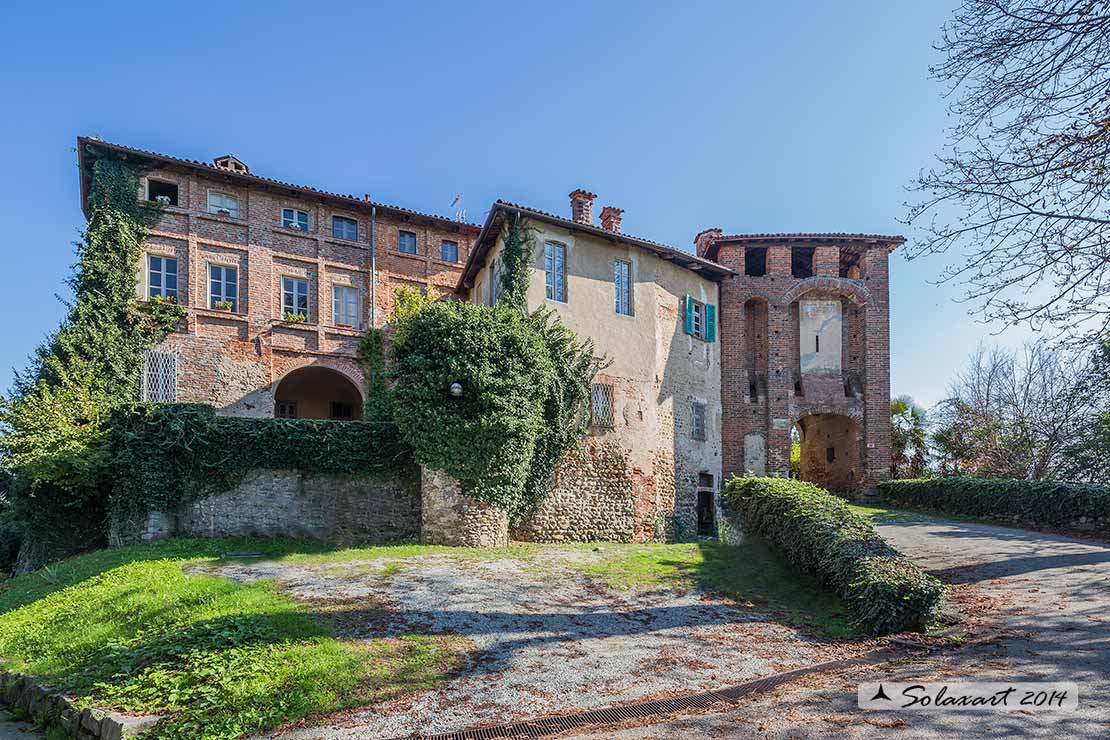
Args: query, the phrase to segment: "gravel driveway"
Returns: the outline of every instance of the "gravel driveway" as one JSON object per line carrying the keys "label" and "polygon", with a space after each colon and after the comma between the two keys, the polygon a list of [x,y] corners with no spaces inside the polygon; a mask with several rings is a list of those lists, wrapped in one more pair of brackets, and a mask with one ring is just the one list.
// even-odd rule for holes
{"label": "gravel driveway", "polygon": [[539,566],[535,560],[459,558],[440,556],[316,565],[271,562],[220,566],[214,571],[237,580],[271,578],[297,598],[364,602],[366,618],[347,623],[350,637],[366,638],[407,633],[454,633],[470,639],[475,648],[463,672],[443,688],[329,718],[331,725],[285,731],[283,738],[316,739],[399,737],[417,731],[432,733],[674,693],[712,688],[862,650],[856,643],[819,641],[718,596],[693,590],[628,591],[615,589],[560,564],[557,559],[591,557],[589,551],[550,549]]}
{"label": "gravel driveway", "polygon": [[[918,517],[878,524],[880,533],[906,554],[990,611],[1002,636],[957,652],[887,666],[881,671],[869,667],[786,687],[732,711],[671,719],[645,727],[576,735],[577,740],[623,739],[632,740],[720,737],[737,738],[949,738],[1105,738],[1110,736],[1110,544],[1001,527]],[[882,679],[900,682],[938,680],[1029,681],[1074,681],[1080,686],[1079,712],[1034,714],[1016,713],[974,713],[860,712],[854,704],[857,683]]]}

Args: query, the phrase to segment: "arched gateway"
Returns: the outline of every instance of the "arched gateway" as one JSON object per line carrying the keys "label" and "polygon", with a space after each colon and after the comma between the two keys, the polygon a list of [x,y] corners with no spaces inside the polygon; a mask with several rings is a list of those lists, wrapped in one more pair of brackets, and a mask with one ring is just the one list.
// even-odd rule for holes
{"label": "arched gateway", "polygon": [[345,375],[338,371],[322,366],[308,366],[291,371],[280,380],[275,390],[274,416],[278,418],[357,420],[362,418],[363,398],[357,386]]}

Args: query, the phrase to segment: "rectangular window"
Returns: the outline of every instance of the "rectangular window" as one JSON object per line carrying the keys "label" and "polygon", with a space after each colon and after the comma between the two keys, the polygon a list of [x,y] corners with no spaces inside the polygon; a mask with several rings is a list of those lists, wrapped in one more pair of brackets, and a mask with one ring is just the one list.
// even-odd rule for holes
{"label": "rectangular window", "polygon": [[791,269],[793,277],[803,279],[812,277],[814,273],[814,262],[815,248],[811,247],[793,247],[791,250]]}
{"label": "rectangular window", "polygon": [[358,225],[357,220],[340,216],[332,216],[332,234],[334,237],[353,241],[358,241]]}
{"label": "rectangular window", "polygon": [[745,275],[759,277],[766,276],[767,247],[754,247],[750,246],[745,248]]}
{"label": "rectangular window", "polygon": [[333,285],[333,323],[337,326],[345,325],[355,329],[360,328],[359,303],[359,292],[357,288],[347,286]]}
{"label": "rectangular window", "polygon": [[210,309],[229,310],[233,312],[238,312],[238,276],[236,267],[217,265],[209,265],[210,295]]}
{"label": "rectangular window", "polygon": [[214,213],[237,217],[239,216],[239,207],[237,197],[233,195],[216,191],[208,191],[208,198],[207,209],[209,213]]}
{"label": "rectangular window", "polygon": [[142,368],[141,401],[170,403],[176,402],[176,355],[172,353],[151,351],[143,351],[142,360]]}
{"label": "rectangular window", "polygon": [[696,300],[688,294],[685,298],[685,332],[707,342],[714,342],[716,330],[716,306],[709,304],[705,304]]}
{"label": "rectangular window", "polygon": [[290,208],[282,208],[282,226],[285,228],[296,229],[305,232],[309,232],[309,214],[302,210]]}
{"label": "rectangular window", "polygon": [[615,310],[617,314],[632,316],[631,298],[631,263],[625,261],[617,260],[614,264]]}
{"label": "rectangular window", "polygon": [[546,299],[562,302],[566,302],[566,245],[550,242],[546,242],[545,247],[544,258]]}
{"label": "rectangular window", "polygon": [[591,425],[603,428],[614,428],[614,389],[612,384],[599,384],[591,385]]}
{"label": "rectangular window", "polygon": [[286,419],[297,419],[297,405],[295,401],[277,401],[275,405],[275,418]]}
{"label": "rectangular window", "polygon": [[704,402],[694,401],[693,406],[692,438],[696,440],[706,440],[706,405]]}
{"label": "rectangular window", "polygon": [[494,307],[500,299],[503,291],[502,279],[503,267],[500,254],[494,261],[490,271],[489,300],[489,305]]}
{"label": "rectangular window", "polygon": [[398,248],[401,253],[417,255],[417,238],[415,232],[403,231],[399,232]]}
{"label": "rectangular window", "polygon": [[300,320],[307,320],[309,316],[309,284],[307,280],[286,276],[282,276],[282,306],[283,316],[288,320],[294,317],[300,317]]}
{"label": "rectangular window", "polygon": [[177,281],[178,271],[178,262],[176,258],[148,255],[148,297],[153,298],[157,296],[163,299],[176,301],[178,297]]}
{"label": "rectangular window", "polygon": [[458,243],[450,240],[441,240],[441,260],[454,263],[458,261]]}
{"label": "rectangular window", "polygon": [[179,189],[177,184],[159,180],[149,179],[147,182],[147,200],[167,205],[178,206]]}
{"label": "rectangular window", "polygon": [[332,401],[331,404],[331,414],[330,418],[333,420],[353,420],[353,411],[354,409],[352,404]]}

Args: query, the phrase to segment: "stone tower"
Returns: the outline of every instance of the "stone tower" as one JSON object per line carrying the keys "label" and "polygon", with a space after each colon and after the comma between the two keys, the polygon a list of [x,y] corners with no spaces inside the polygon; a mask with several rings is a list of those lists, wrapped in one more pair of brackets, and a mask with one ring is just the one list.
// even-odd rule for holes
{"label": "stone tower", "polygon": [[897,236],[810,233],[725,235],[720,229],[708,229],[695,237],[697,254],[733,269],[737,274],[721,283],[720,312],[723,424],[723,474],[787,475],[793,430],[801,440],[801,477],[836,491],[860,494],[888,475],[890,462],[888,254],[905,240]]}

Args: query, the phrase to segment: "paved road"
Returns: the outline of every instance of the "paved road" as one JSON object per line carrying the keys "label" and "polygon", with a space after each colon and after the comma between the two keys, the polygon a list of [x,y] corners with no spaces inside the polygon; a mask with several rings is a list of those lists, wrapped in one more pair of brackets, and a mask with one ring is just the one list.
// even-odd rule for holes
{"label": "paved road", "polygon": [[[1001,527],[913,517],[880,524],[880,532],[905,553],[945,581],[988,598],[1006,637],[962,651],[877,669],[860,669],[781,689],[730,712],[680,718],[640,728],[575,736],[578,740],[620,738],[632,740],[720,737],[839,738],[993,738],[997,737],[1110,738],[1110,545]],[[1077,682],[1080,689],[1080,711],[1056,714],[863,712],[854,706],[857,683],[881,679],[893,681],[938,680],[1053,680]]]}

